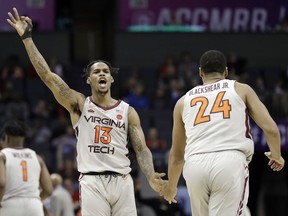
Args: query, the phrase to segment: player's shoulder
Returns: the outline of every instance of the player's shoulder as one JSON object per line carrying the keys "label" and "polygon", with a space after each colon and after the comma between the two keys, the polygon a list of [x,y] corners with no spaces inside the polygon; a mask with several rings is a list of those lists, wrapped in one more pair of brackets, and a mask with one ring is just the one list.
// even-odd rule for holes
{"label": "player's shoulder", "polygon": [[252,87],[249,85],[245,83],[240,83],[242,82],[235,81],[235,88],[237,92],[239,91],[245,93],[250,93],[248,92],[253,91]]}

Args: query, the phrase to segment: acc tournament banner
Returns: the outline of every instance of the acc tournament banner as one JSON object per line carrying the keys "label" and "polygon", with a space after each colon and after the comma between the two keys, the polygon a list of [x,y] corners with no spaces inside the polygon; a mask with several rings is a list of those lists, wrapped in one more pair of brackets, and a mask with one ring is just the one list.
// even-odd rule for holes
{"label": "acc tournament banner", "polygon": [[128,30],[134,27],[158,27],[170,25],[191,27],[191,29],[196,31],[223,32],[256,32],[273,31],[278,24],[288,15],[288,0],[202,0],[118,0],[119,20],[119,26],[121,30]]}
{"label": "acc tournament banner", "polygon": [[11,11],[13,15],[13,7],[16,7],[20,15],[25,15],[30,17],[33,21],[33,25],[39,30],[53,30],[54,28],[54,0],[0,0],[0,31],[11,31],[12,29],[6,20],[8,17],[7,13]]}
{"label": "acc tournament banner", "polygon": [[[268,146],[266,142],[265,135],[261,129],[252,121],[251,122],[251,126],[253,138],[255,145],[255,151],[266,151],[268,150]],[[281,147],[282,151],[287,152],[288,152],[288,121],[278,121],[276,122],[280,132],[281,136]]]}

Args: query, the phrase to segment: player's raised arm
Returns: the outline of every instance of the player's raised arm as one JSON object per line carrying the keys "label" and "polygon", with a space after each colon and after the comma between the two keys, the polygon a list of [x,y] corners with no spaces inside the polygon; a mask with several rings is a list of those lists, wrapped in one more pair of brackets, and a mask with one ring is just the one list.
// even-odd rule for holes
{"label": "player's raised arm", "polygon": [[149,182],[150,186],[157,192],[159,192],[160,186],[165,183],[164,182],[161,178],[161,177],[165,176],[165,173],[155,173],[154,168],[153,161],[151,152],[147,146],[145,140],[144,134],[141,126],[140,119],[137,113],[134,108],[130,107],[129,108],[129,117],[128,115],[129,121],[129,137],[134,150],[136,154],[137,161],[142,171],[146,177]]}
{"label": "player's raised arm", "polygon": [[71,113],[75,110],[75,106],[84,103],[85,98],[79,93],[69,88],[69,86],[56,74],[51,72],[49,67],[47,63],[37,48],[33,41],[31,36],[33,27],[32,20],[28,17],[22,16],[20,17],[16,8],[13,8],[14,14],[8,13],[9,18],[7,21],[17,32],[21,38],[24,44],[25,48],[32,63],[37,73],[41,79],[49,88],[53,93],[58,102],[64,107]]}

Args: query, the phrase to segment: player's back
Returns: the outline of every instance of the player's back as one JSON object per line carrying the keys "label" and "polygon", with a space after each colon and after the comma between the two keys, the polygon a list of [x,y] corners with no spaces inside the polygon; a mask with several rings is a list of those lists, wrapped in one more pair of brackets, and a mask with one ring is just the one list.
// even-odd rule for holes
{"label": "player's back", "polygon": [[21,149],[10,148],[6,148],[2,150],[6,158],[5,166],[6,168],[6,179],[5,194],[3,198],[4,201],[11,198],[16,197],[32,197],[39,198],[40,191],[39,190],[39,181],[41,169],[36,153],[32,150],[27,148]]}
{"label": "player's back", "polygon": [[235,81],[225,79],[214,83],[198,86],[190,90],[184,97],[184,105],[182,117],[185,124],[187,143],[185,151],[185,158],[195,154],[231,150],[238,150],[244,152],[249,161],[253,151],[253,140],[250,132],[249,119],[246,109],[246,106],[235,90]]}

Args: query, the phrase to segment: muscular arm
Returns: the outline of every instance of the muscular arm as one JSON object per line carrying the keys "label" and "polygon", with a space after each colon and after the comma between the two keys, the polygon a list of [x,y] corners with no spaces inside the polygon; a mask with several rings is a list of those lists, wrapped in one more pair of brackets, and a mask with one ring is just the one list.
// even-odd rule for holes
{"label": "muscular arm", "polygon": [[33,38],[28,38],[24,40],[23,41],[24,45],[28,55],[37,73],[41,79],[53,93],[57,101],[70,112],[74,112],[75,105],[84,103],[85,97],[81,94],[69,88],[69,86],[56,74],[50,71],[50,69],[47,63],[41,54],[38,50],[32,39]]}
{"label": "muscular arm", "polygon": [[7,21],[17,32],[21,38],[23,42],[28,55],[37,73],[41,79],[48,87],[53,93],[57,101],[70,112],[71,118],[73,124],[77,121],[85,100],[85,97],[81,94],[69,88],[69,86],[56,74],[51,72],[49,67],[47,63],[41,54],[38,50],[32,39],[31,35],[33,26],[32,21],[29,17],[22,16],[20,17],[16,8],[13,8],[14,14],[8,13],[9,18]]}
{"label": "muscular arm", "polygon": [[40,156],[38,156],[38,160],[40,164],[41,168],[40,179],[40,184],[42,191],[41,190],[40,196],[41,200],[43,200],[51,195],[53,190],[52,182],[50,176],[50,175],[45,163]]}
{"label": "muscular arm", "polygon": [[281,139],[279,130],[275,122],[270,115],[268,111],[264,105],[260,100],[253,89],[249,86],[245,84],[235,83],[235,88],[237,92],[245,103],[247,107],[249,114],[254,120],[258,126],[262,129],[265,135],[266,140],[270,150],[270,152],[265,152],[265,155],[270,159],[268,164],[273,171],[280,171],[284,167],[285,161],[281,155]]}
{"label": "muscular arm", "polygon": [[183,168],[184,162],[184,152],[186,144],[186,137],[185,133],[184,124],[182,120],[183,100],[183,96],[176,104],[174,110],[173,115],[173,119],[172,140],[172,144],[171,149],[169,154],[168,171],[168,175],[169,185],[172,187],[176,188]]}
{"label": "muscular arm", "polygon": [[151,175],[155,172],[152,157],[152,155],[146,144],[143,131],[141,126],[139,117],[136,111],[131,107],[129,107],[129,117],[128,115],[129,121],[129,137],[134,150],[135,151],[138,163],[142,171],[145,175],[148,180],[150,179]]}
{"label": "muscular arm", "polygon": [[263,131],[265,135],[268,145],[272,154],[274,158],[280,158],[281,156],[280,145],[281,142],[280,137],[280,133],[276,123],[275,122],[270,115],[267,109],[264,105],[260,100],[254,90],[249,86],[245,84],[238,83],[237,82],[235,86],[237,92],[244,101],[246,104],[248,111],[248,112],[251,117],[255,122]]}

